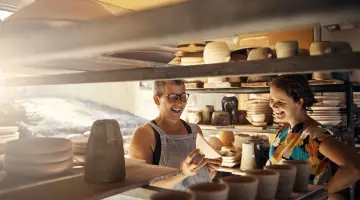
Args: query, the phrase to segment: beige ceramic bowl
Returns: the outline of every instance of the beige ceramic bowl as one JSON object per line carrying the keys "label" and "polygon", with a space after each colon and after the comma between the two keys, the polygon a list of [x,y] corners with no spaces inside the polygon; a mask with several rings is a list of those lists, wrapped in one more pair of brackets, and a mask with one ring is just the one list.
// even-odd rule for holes
{"label": "beige ceramic bowl", "polygon": [[254,114],[256,115],[251,115],[253,122],[264,122],[265,120],[265,116],[266,118],[265,114]]}
{"label": "beige ceramic bowl", "polygon": [[258,179],[254,177],[244,176],[228,176],[221,179],[221,182],[228,185],[229,189],[229,199],[254,200],[255,200],[257,193],[257,192],[259,181]]}
{"label": "beige ceramic bowl", "polygon": [[190,186],[188,189],[189,192],[193,194],[196,200],[228,200],[228,195],[229,189],[227,185],[219,183],[198,183],[200,184],[195,184]]}
{"label": "beige ceramic bowl", "polygon": [[210,42],[205,46],[204,53],[204,60],[205,64],[211,64],[218,63],[229,62],[230,60],[230,50],[228,46],[225,42]]}
{"label": "beige ceramic bowl", "polygon": [[228,146],[228,145],[232,145],[234,141],[235,137],[234,139],[234,133],[231,131],[219,131],[219,137],[223,145]]}
{"label": "beige ceramic bowl", "polygon": [[168,192],[157,193],[157,194],[151,196],[151,200],[195,200],[194,196],[190,193],[181,191],[170,191]]}
{"label": "beige ceramic bowl", "polygon": [[296,56],[298,55],[298,42],[294,40],[295,41],[285,41],[277,42],[276,45],[276,50],[277,58],[284,58]]}

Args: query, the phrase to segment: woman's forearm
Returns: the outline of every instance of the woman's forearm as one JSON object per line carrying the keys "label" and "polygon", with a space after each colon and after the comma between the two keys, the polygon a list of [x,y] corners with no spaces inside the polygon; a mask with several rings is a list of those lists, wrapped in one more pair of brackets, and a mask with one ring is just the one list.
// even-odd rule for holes
{"label": "woman's forearm", "polygon": [[179,174],[179,175],[166,179],[155,182],[149,185],[156,187],[164,188],[167,189],[171,189],[177,184],[187,178],[188,177],[182,174]]}
{"label": "woman's forearm", "polygon": [[336,173],[332,179],[325,185],[325,189],[327,190],[329,194],[333,194],[342,190],[349,187],[357,181],[359,180],[360,176],[359,172],[355,169],[350,167],[342,166],[340,167],[339,167]]}

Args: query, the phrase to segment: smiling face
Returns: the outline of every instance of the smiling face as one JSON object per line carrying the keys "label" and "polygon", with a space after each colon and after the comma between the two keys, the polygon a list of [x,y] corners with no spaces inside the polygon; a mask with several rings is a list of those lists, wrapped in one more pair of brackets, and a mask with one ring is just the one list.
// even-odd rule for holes
{"label": "smiling face", "polygon": [[270,105],[273,110],[276,120],[276,121],[284,123],[289,123],[292,121],[296,120],[297,117],[305,111],[302,107],[303,99],[302,100],[301,98],[299,102],[295,102],[293,98],[287,95],[287,93],[283,90],[277,87],[273,86],[270,89]]}
{"label": "smiling face", "polygon": [[177,85],[171,82],[167,82],[165,88],[164,92],[160,97],[156,95],[154,96],[154,100],[155,102],[158,106],[160,111],[160,115],[162,115],[165,119],[170,120],[176,121],[179,120],[182,113],[186,105],[186,102],[181,101],[179,97],[175,102],[170,102],[168,96],[168,95],[173,94],[179,95],[185,93],[185,84]]}

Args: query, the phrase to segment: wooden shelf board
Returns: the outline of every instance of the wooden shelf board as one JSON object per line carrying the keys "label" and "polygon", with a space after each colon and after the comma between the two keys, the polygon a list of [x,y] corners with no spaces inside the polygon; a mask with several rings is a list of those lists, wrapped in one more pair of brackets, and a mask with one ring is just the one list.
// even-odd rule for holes
{"label": "wooden shelf board", "polygon": [[51,199],[55,200],[59,199],[98,199],[110,196],[135,188],[141,187],[147,185],[152,181],[156,180],[161,177],[175,176],[179,170],[172,168],[142,164],[133,164],[126,164],[126,177],[124,181],[112,183],[98,184],[92,184],[84,181],[83,173],[83,169],[71,169],[64,175],[48,179],[44,179],[40,180],[36,179],[32,179],[7,175],[0,181],[0,199],[4,200],[23,199]]}
{"label": "wooden shelf board", "polygon": [[249,132],[265,133],[274,134],[276,133],[278,129],[277,128],[272,126],[262,127],[257,127],[250,125],[238,125],[222,126],[204,125],[198,124],[201,129],[206,130],[212,130],[217,131],[221,130],[228,131]]}

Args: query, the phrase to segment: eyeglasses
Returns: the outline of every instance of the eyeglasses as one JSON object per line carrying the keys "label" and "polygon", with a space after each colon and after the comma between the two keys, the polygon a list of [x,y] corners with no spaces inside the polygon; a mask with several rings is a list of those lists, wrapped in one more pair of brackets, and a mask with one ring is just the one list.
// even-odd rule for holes
{"label": "eyeglasses", "polygon": [[181,94],[170,94],[164,95],[168,97],[168,101],[171,102],[176,102],[178,99],[179,97],[182,102],[186,102],[188,100],[189,96],[189,94],[187,93],[183,93]]}

